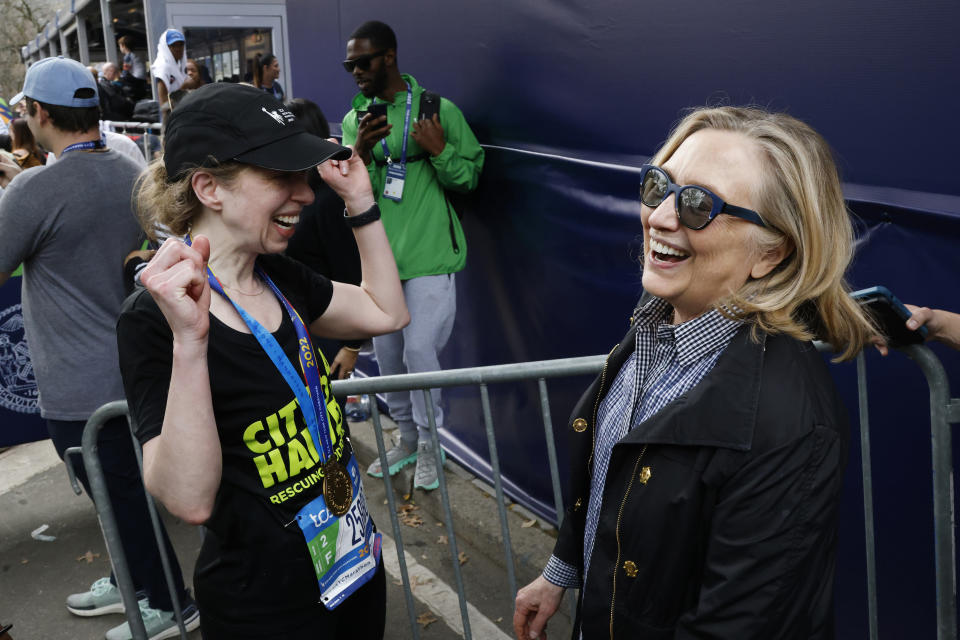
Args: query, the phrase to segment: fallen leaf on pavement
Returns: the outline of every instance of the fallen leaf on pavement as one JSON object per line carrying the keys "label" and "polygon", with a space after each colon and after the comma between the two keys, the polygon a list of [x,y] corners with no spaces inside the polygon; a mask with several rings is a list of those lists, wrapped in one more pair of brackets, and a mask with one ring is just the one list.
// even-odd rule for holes
{"label": "fallen leaf on pavement", "polygon": [[424,612],[417,617],[417,622],[424,628],[439,620],[432,613],[428,612]]}
{"label": "fallen leaf on pavement", "polygon": [[535,519],[531,519],[521,524],[522,528],[528,528],[532,527],[537,524],[537,520]]}
{"label": "fallen leaf on pavement", "polygon": [[449,544],[448,538],[446,535],[442,535],[438,537],[437,543],[445,545]]}
{"label": "fallen leaf on pavement", "polygon": [[412,514],[401,517],[401,522],[406,525],[411,527],[416,528],[420,527],[423,523],[422,519],[419,515]]}
{"label": "fallen leaf on pavement", "polygon": [[458,557],[460,565],[464,564],[468,561],[468,557],[466,553],[462,551],[458,554]]}
{"label": "fallen leaf on pavement", "polygon": [[86,553],[76,558],[78,562],[86,561],[88,564],[93,563],[93,560],[100,557],[100,554],[98,553],[95,554],[88,550]]}
{"label": "fallen leaf on pavement", "polygon": [[415,512],[419,510],[419,507],[413,504],[402,504],[398,509],[397,509],[400,521],[404,524],[411,527],[420,527],[423,523],[422,517]]}

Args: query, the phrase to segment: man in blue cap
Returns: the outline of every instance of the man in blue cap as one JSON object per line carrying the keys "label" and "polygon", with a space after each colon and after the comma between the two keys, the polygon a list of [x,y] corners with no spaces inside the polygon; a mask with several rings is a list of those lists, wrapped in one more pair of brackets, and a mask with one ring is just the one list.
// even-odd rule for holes
{"label": "man in blue cap", "polygon": [[[21,172],[10,183],[0,199],[0,285],[23,263],[22,300],[26,334],[40,394],[39,405],[60,458],[67,448],[80,445],[85,422],[100,405],[124,398],[118,363],[115,324],[124,296],[121,266],[126,255],[139,244],[140,228],[131,210],[131,192],[140,168],[129,158],[104,146],[99,129],[99,100],[94,79],[83,65],[61,57],[43,59],[29,67],[22,92],[13,98],[12,103],[26,102],[26,121],[37,142],[57,156],[57,163]],[[169,637],[170,630],[176,631],[173,610],[125,417],[108,421],[99,436],[99,454],[123,546],[136,588],[141,591],[140,608],[149,638]],[[68,596],[67,608],[79,617],[125,611],[112,575],[96,581],[88,592]],[[174,559],[175,585],[188,628],[199,626],[199,617]],[[128,623],[109,630],[107,640],[131,638]],[[86,472],[78,460],[78,477],[90,494]],[[164,542],[171,559],[175,556],[164,531]]]}

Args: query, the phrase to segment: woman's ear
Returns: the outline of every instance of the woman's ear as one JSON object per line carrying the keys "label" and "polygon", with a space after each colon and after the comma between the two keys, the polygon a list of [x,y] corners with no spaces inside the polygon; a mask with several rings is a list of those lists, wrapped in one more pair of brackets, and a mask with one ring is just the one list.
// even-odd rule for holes
{"label": "woman's ear", "polygon": [[219,212],[222,208],[222,201],[220,196],[219,185],[217,181],[210,173],[201,170],[194,173],[191,179],[191,186],[201,204],[207,208]]}
{"label": "woman's ear", "polygon": [[784,237],[778,245],[763,252],[761,256],[756,260],[751,270],[750,274],[753,279],[760,279],[767,275],[772,271],[784,260],[794,252],[794,246],[792,242],[789,238]]}

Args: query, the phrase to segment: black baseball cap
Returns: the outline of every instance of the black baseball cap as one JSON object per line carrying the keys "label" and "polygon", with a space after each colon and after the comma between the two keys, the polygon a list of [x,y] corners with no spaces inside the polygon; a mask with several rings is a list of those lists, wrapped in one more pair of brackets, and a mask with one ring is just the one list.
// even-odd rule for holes
{"label": "black baseball cap", "polygon": [[164,163],[169,181],[174,181],[185,171],[197,167],[209,167],[231,160],[268,169],[283,171],[302,171],[313,167],[329,159],[346,160],[353,154],[350,149],[308,133],[295,116],[270,94],[251,86],[229,83],[213,83],[190,92],[171,113],[164,136]]}

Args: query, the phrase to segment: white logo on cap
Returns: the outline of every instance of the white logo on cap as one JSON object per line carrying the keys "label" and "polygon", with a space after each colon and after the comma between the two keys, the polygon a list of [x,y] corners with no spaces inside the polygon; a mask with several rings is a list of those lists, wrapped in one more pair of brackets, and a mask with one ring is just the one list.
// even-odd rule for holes
{"label": "white logo on cap", "polygon": [[279,109],[271,111],[267,110],[265,107],[261,107],[261,110],[275,121],[284,126],[288,123],[294,122],[295,118],[293,114],[285,109]]}

